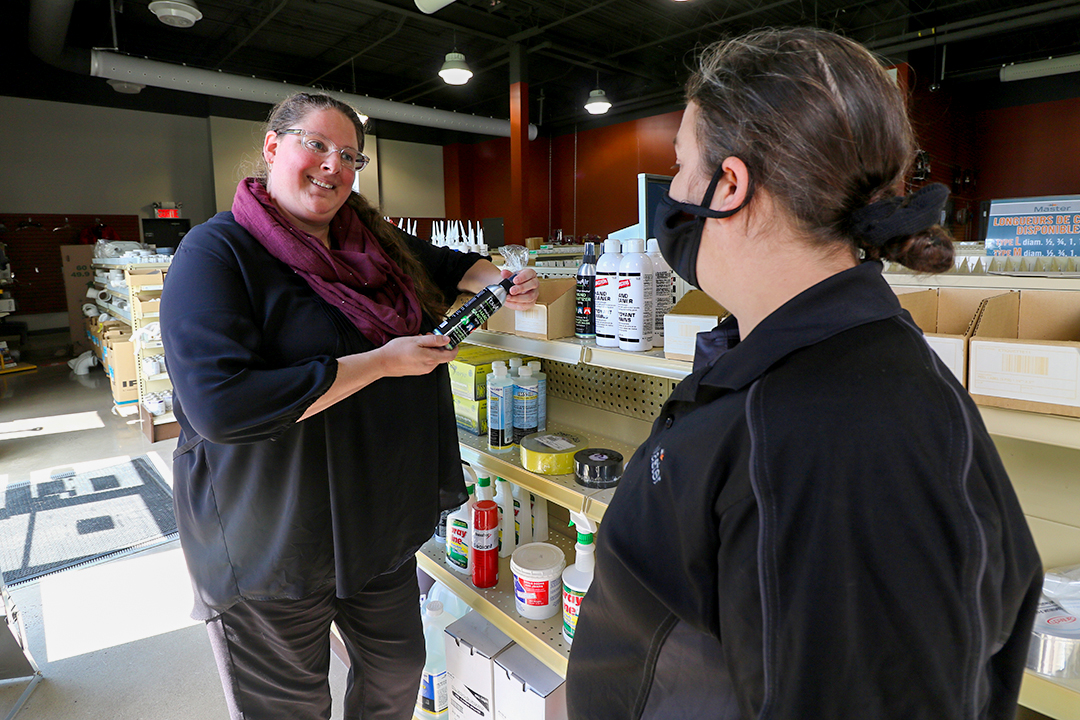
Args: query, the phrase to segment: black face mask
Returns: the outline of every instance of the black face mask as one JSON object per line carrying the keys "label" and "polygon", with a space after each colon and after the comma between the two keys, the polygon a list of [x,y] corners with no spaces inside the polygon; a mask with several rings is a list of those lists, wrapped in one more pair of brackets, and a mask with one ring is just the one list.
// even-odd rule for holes
{"label": "black face mask", "polygon": [[676,274],[693,286],[700,289],[696,273],[697,259],[706,218],[724,218],[732,216],[749,202],[752,192],[748,191],[747,195],[740,207],[725,211],[717,211],[709,208],[719,180],[723,173],[722,164],[716,170],[707,189],[701,205],[674,201],[668,193],[658,203],[653,230],[662,256]]}

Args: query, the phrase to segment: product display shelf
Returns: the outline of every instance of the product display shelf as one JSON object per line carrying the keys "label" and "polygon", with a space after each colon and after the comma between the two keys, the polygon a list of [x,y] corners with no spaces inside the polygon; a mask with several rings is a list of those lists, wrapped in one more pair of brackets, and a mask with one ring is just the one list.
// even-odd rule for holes
{"label": "product display shelf", "polygon": [[[533,493],[570,510],[585,513],[594,520],[600,520],[614,490],[588,488],[577,483],[574,474],[546,475],[535,473],[522,466],[519,447],[515,446],[510,452],[494,453],[489,450],[487,436],[477,436],[459,428],[458,435],[462,459],[471,464],[477,464],[496,475]],[[560,423],[549,422],[547,431],[563,431],[584,437],[590,446],[615,450],[628,459],[635,448],[617,440],[601,436],[595,433]]]}
{"label": "product display shelf", "polygon": [[129,312],[121,309],[110,303],[105,303],[101,301],[97,301],[97,305],[100,310],[130,326],[133,326],[133,320]]}
{"label": "product display shelf", "polygon": [[[510,567],[510,558],[500,558],[498,585],[489,589],[479,589],[472,585],[469,577],[453,570],[445,562],[445,545],[433,539],[427,542],[417,554],[418,564],[429,576],[441,582],[482,616],[511,638],[515,642],[560,675],[565,677],[570,647],[562,636],[562,609],[546,620],[530,620],[519,615],[516,610],[513,576]],[[557,546],[564,552],[568,564],[573,563],[574,551],[572,542],[556,532],[550,532],[548,542]]]}
{"label": "product display shelf", "polygon": [[1046,677],[1027,670],[1024,676],[1020,692],[1019,703],[1023,706],[1058,720],[1080,720],[1080,679],[1065,680]]}
{"label": "product display shelf", "polygon": [[632,352],[611,348],[598,347],[594,341],[574,338],[564,338],[553,340],[540,340],[498,332],[479,330],[469,335],[469,343],[572,364],[578,363],[669,379],[680,380],[690,374],[693,365],[689,362],[665,359],[662,347],[644,352]]}
{"label": "product display shelf", "polygon": [[1073,449],[1080,449],[1080,419],[1076,418],[987,406],[978,406],[990,435]]}

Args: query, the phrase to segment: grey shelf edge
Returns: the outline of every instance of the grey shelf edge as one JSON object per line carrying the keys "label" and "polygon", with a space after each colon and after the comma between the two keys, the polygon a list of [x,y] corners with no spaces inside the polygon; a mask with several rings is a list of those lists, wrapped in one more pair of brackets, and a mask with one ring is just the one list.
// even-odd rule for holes
{"label": "grey shelf edge", "polygon": [[1076,418],[980,405],[979,409],[989,433],[994,436],[1013,438],[1042,444],[1073,449],[1080,449],[1080,419]]}
{"label": "grey shelf edge", "polygon": [[480,345],[571,364],[583,364],[671,379],[680,380],[689,375],[692,369],[692,363],[664,358],[662,348],[646,352],[630,352],[612,348],[603,348],[596,346],[595,341],[572,338],[564,338],[553,340],[541,340],[489,331],[479,330],[470,335],[467,342]]}
{"label": "grey shelf edge", "polygon": [[[445,551],[443,545],[431,539],[417,553],[418,566],[428,575],[441,582],[477,612],[535,657],[561,676],[565,677],[570,648],[562,637],[562,610],[547,620],[529,620],[518,615],[514,609],[514,590],[509,558],[500,558],[498,584],[495,588],[479,589],[473,586],[465,576],[450,569],[445,563]],[[573,543],[556,533],[550,533],[548,541],[562,549],[568,562],[573,562]]]}

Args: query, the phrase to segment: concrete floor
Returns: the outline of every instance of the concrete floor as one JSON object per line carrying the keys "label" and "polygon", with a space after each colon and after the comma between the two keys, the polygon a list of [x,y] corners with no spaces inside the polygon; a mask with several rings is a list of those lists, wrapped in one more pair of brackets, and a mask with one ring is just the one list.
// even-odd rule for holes
{"label": "concrete floor", "polygon": [[[22,615],[30,651],[45,677],[14,720],[224,720],[228,715],[211,649],[203,625],[190,619],[191,591],[179,544],[174,540],[158,547],[97,565],[64,571],[11,589],[12,598]],[[107,467],[133,456],[148,455],[171,484],[171,456],[176,440],[150,443],[142,433],[137,417],[115,415],[109,384],[100,366],[85,376],[75,376],[63,360],[45,359],[36,371],[0,376],[0,487],[62,466],[88,470],[95,462]],[[27,684],[23,680],[0,683],[0,717],[6,717]],[[340,701],[346,669],[336,657],[332,659],[331,686],[335,701],[333,720],[341,718]]]}

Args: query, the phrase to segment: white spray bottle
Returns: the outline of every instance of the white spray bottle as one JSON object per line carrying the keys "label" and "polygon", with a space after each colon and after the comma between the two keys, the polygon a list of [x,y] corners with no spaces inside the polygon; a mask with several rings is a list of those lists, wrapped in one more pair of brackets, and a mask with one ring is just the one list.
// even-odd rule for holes
{"label": "white spray bottle", "polygon": [[500,518],[500,557],[510,557],[516,548],[516,537],[514,504],[510,484],[503,478],[496,475],[496,485],[495,502],[499,506]]}
{"label": "white spray bottle", "polygon": [[578,512],[570,511],[571,525],[576,526],[578,537],[575,547],[575,563],[567,568],[563,573],[563,636],[572,645],[582,600],[592,583],[595,565],[594,547],[594,539],[597,528],[595,522]]}

